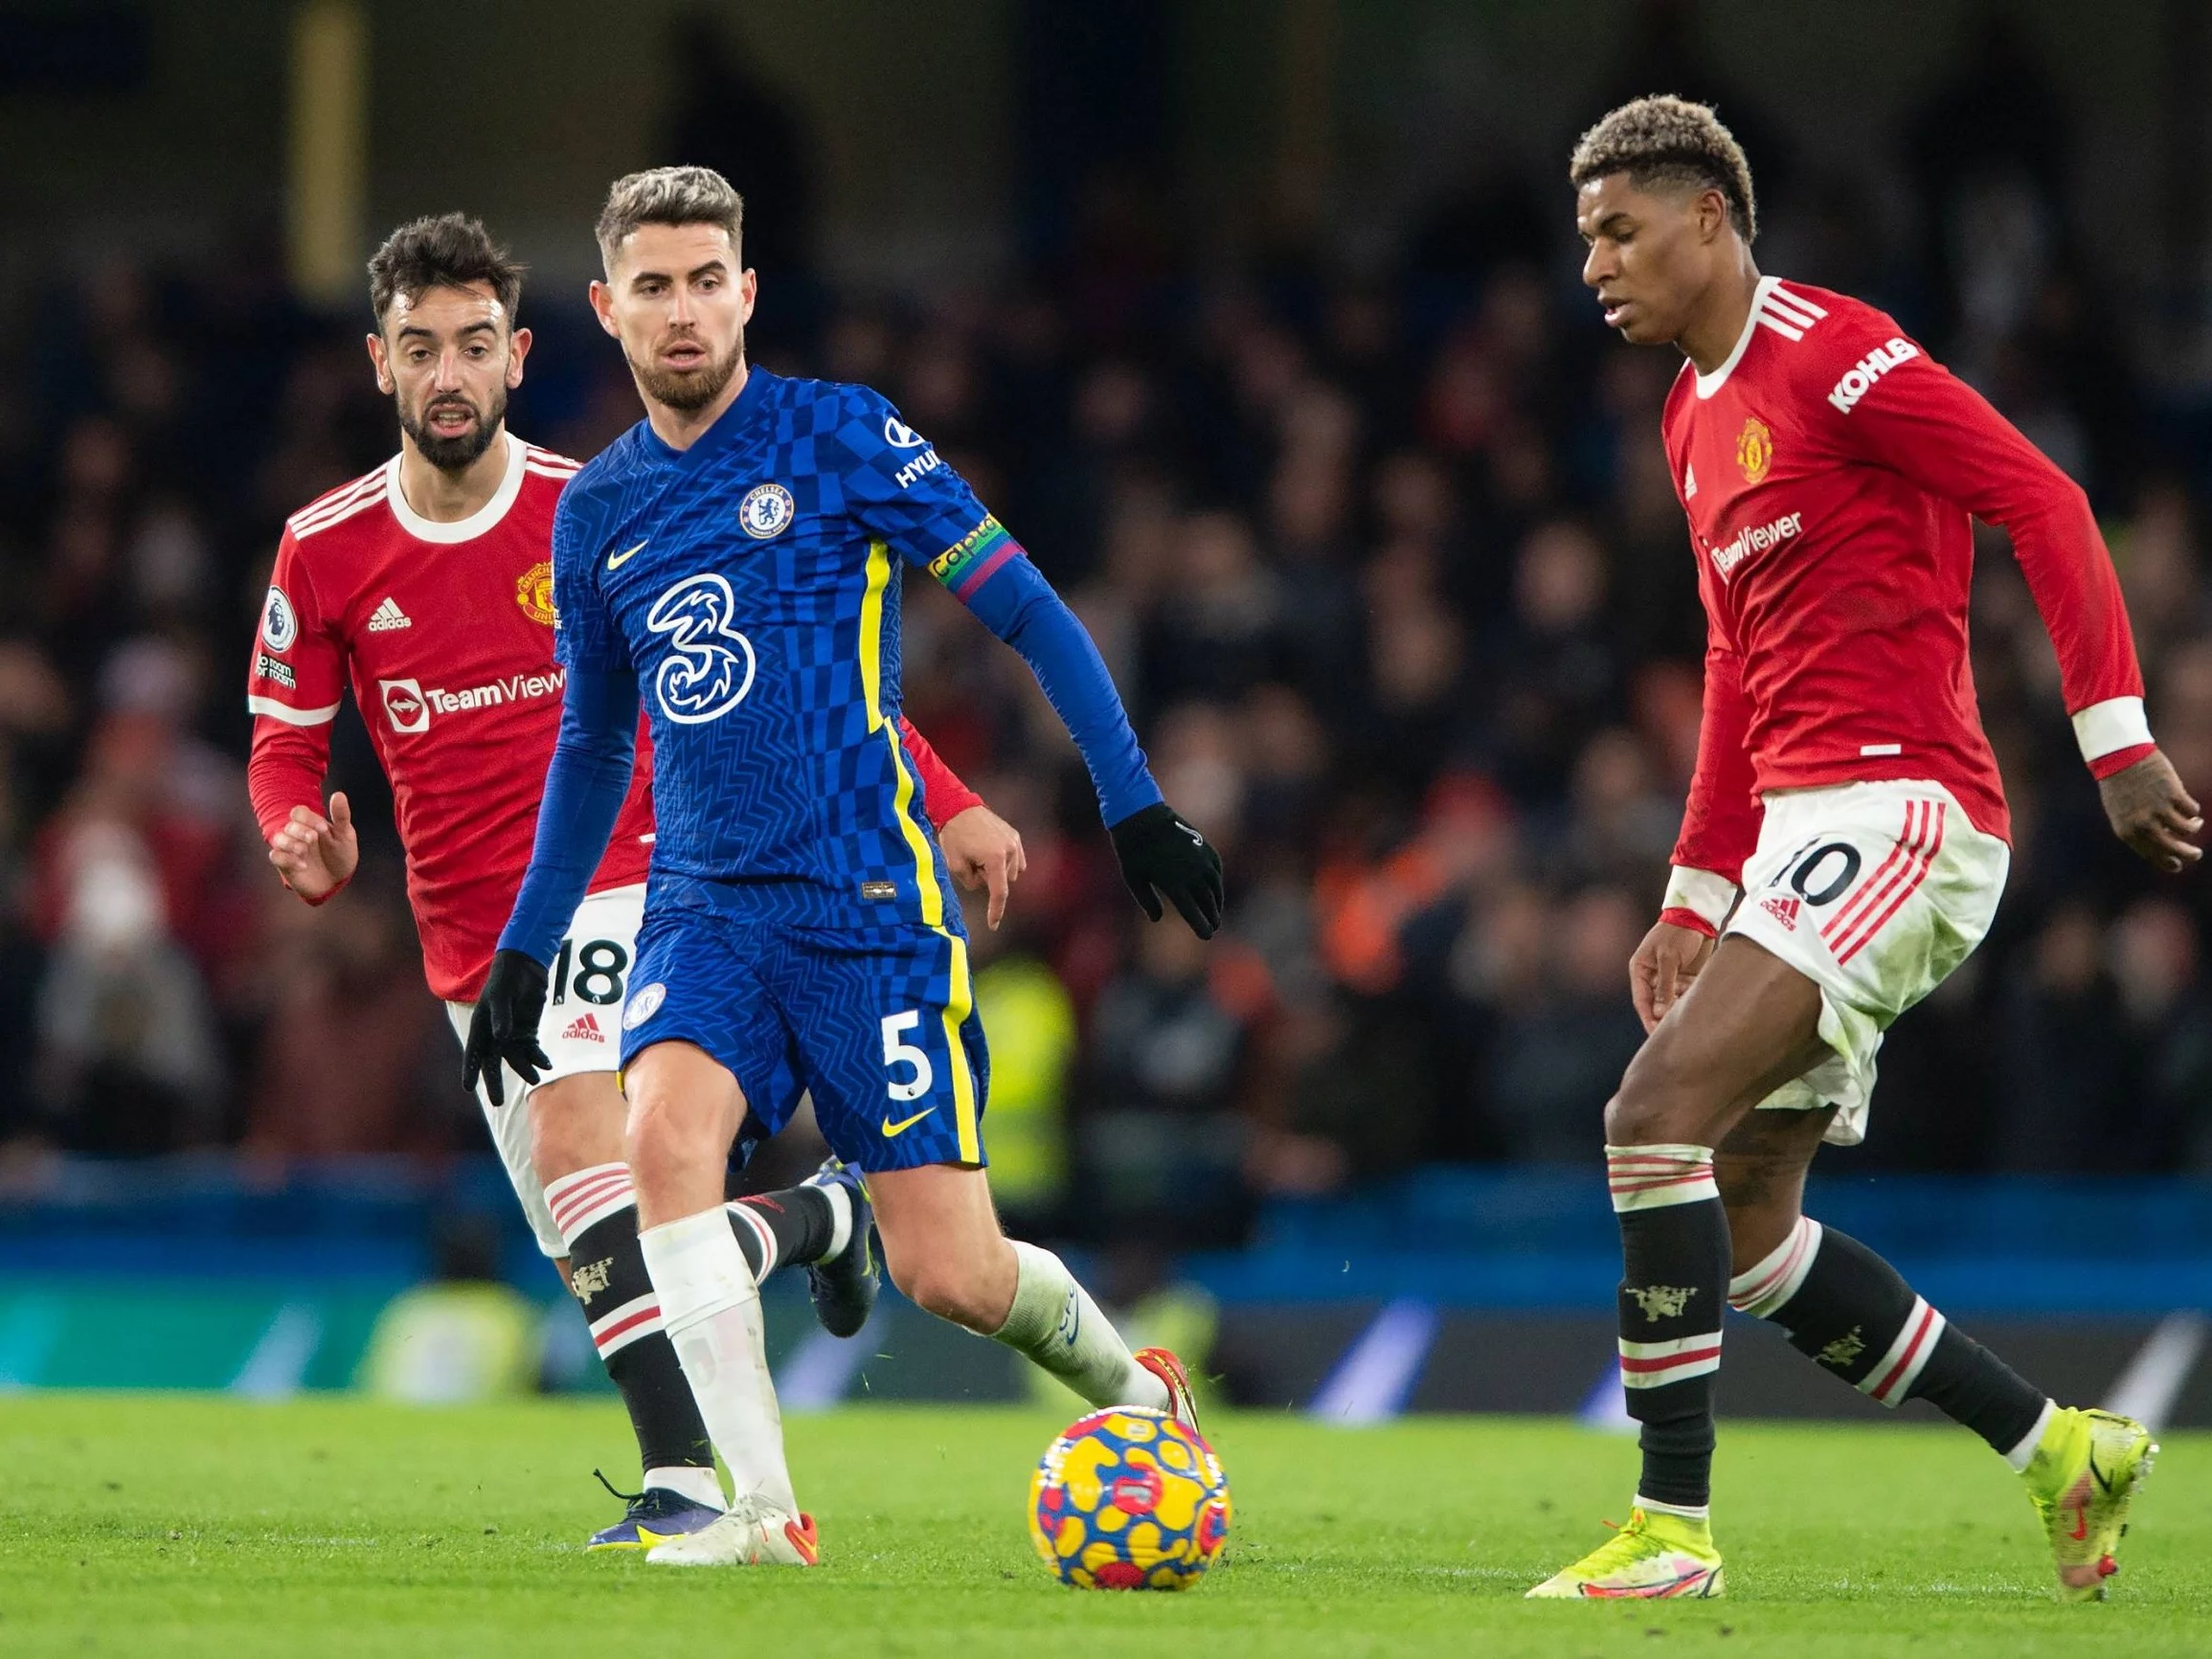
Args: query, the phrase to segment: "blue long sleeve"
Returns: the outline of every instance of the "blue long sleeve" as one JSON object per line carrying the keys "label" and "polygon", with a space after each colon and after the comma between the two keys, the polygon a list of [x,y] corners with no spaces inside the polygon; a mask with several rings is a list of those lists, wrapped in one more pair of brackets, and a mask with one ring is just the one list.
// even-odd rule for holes
{"label": "blue long sleeve", "polygon": [[634,763],[640,702],[636,677],[629,669],[584,669],[568,667],[559,732],[547,778],[530,862],[498,948],[520,951],[542,964],[550,964],[601,861],[628,790]]}
{"label": "blue long sleeve", "polygon": [[1041,573],[1018,550],[962,596],[974,616],[1024,658],[1073,740],[1092,777],[1104,821],[1111,826],[1162,799],[1112,678],[1089,633]]}

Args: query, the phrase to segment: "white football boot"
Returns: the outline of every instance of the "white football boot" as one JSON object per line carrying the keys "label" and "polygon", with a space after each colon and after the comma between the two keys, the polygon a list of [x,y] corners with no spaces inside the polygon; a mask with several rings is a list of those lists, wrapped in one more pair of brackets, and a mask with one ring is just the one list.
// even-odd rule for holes
{"label": "white football boot", "polygon": [[809,1567],[819,1563],[819,1548],[814,1517],[769,1507],[754,1496],[743,1496],[712,1523],[697,1531],[659,1543],[646,1554],[650,1563],[688,1566],[780,1565]]}

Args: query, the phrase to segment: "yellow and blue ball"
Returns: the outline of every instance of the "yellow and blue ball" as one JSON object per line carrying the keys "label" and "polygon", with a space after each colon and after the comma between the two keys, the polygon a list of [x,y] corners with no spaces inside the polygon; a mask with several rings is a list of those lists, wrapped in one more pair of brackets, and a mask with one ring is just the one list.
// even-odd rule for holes
{"label": "yellow and blue ball", "polygon": [[1086,1589],[1185,1589],[1195,1585],[1214,1562],[1227,1540],[1231,1510],[1230,1493],[1219,1460],[1204,1439],[1167,1413],[1140,1407],[1117,1407],[1093,1413],[1072,1424],[1050,1445],[1031,1482],[1029,1512],[1030,1536],[1041,1558],[1066,1584]]}

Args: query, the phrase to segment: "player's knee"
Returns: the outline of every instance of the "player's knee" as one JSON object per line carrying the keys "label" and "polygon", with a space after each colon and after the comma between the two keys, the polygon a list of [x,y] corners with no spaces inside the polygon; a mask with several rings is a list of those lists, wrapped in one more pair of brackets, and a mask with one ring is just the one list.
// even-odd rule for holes
{"label": "player's knee", "polygon": [[695,1120],[699,1114],[686,1111],[679,1103],[667,1098],[648,1097],[633,1102],[622,1137],[623,1155],[631,1169],[635,1182],[643,1189],[654,1190],[673,1179],[683,1179],[702,1162],[717,1159],[726,1151],[727,1143],[718,1150]]}
{"label": "player's knee", "polygon": [[623,1158],[623,1104],[609,1081],[601,1083],[599,1074],[585,1074],[544,1085],[532,1090],[530,1101],[530,1155],[539,1180],[548,1183],[588,1168]]}
{"label": "player's knee", "polygon": [[985,1334],[1003,1321],[1004,1309],[992,1310],[983,1308],[979,1276],[965,1264],[948,1255],[932,1252],[895,1254],[887,1247],[886,1265],[896,1287],[911,1302],[937,1316]]}
{"label": "player's knee", "polygon": [[1604,1124],[1608,1145],[1626,1146],[1678,1143],[1694,1140],[1702,1125],[1694,1083],[1672,1060],[1663,1042],[1648,1042],[1631,1064],[1618,1089],[1605,1108]]}

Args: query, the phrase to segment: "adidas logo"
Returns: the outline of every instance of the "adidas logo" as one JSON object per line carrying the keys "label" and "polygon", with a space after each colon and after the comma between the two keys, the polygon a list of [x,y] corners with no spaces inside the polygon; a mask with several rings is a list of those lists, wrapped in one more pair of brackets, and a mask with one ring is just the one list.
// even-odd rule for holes
{"label": "adidas logo", "polygon": [[1761,908],[1776,918],[1786,930],[1794,930],[1800,910],[1800,901],[1794,897],[1787,898],[1772,896],[1762,901]]}
{"label": "adidas logo", "polygon": [[586,1041],[603,1043],[606,1040],[594,1016],[587,1012],[569,1024],[561,1034],[563,1041]]}
{"label": "adidas logo", "polygon": [[367,626],[369,632],[383,632],[412,627],[411,618],[400,609],[393,598],[386,596],[374,612]]}

